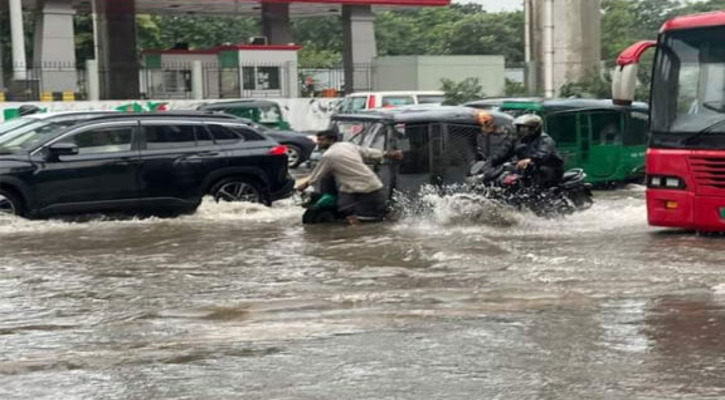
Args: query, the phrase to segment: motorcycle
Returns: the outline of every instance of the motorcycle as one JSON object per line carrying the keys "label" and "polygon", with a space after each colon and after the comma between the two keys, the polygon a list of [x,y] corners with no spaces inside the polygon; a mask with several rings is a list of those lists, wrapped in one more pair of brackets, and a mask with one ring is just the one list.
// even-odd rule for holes
{"label": "motorcycle", "polygon": [[511,206],[518,210],[528,210],[539,216],[548,217],[559,215],[566,215],[585,210],[593,206],[592,191],[592,185],[585,182],[586,174],[582,169],[573,169],[565,173],[559,183],[553,187],[544,188],[536,184],[534,178],[536,171],[534,165],[524,170],[518,169],[515,164],[507,163],[497,167],[492,166],[483,161],[479,161],[472,166],[467,181],[473,192],[488,198]]}
{"label": "motorcycle", "polygon": [[300,196],[299,204],[305,209],[302,220],[304,225],[315,224],[330,223],[339,220],[344,220],[344,217],[337,210],[337,196],[329,193],[309,192],[302,192]]}
{"label": "motorcycle", "polygon": [[[346,221],[347,215],[343,214],[338,211],[337,199],[337,195],[330,193],[322,193],[315,191],[305,192],[300,194],[300,200],[297,202],[306,210],[303,214],[302,221],[304,225],[329,223]],[[372,218],[357,217],[362,222],[379,222],[383,220],[387,220],[392,218],[392,208],[389,206],[385,215],[381,218]]]}

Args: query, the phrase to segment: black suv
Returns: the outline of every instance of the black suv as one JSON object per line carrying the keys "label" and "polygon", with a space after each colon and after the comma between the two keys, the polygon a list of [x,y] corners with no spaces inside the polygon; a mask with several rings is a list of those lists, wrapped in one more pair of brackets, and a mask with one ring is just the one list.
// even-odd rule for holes
{"label": "black suv", "polygon": [[219,201],[249,201],[267,203],[292,195],[294,183],[288,172],[286,148],[229,116],[191,113],[157,113],[121,114],[98,117],[59,131],[35,132],[25,135],[0,135],[0,211],[30,217],[42,217],[59,214],[117,211],[131,212],[158,211],[178,213],[195,211],[204,195],[211,195]]}

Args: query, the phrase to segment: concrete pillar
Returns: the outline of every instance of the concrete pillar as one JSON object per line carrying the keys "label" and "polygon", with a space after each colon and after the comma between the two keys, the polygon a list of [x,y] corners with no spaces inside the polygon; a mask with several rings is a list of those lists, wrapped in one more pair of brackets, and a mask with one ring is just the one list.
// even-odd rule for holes
{"label": "concrete pillar", "polygon": [[289,3],[262,3],[262,33],[267,39],[269,44],[277,44],[277,45],[293,43],[294,39],[289,14]]}
{"label": "concrete pillar", "polygon": [[347,94],[357,91],[371,89],[372,85],[371,79],[372,63],[377,54],[374,30],[374,17],[370,6],[344,5],[342,9],[343,37],[343,64],[345,72],[345,90]]}
{"label": "concrete pillar", "polygon": [[[554,0],[553,63],[553,87],[556,95],[564,83],[580,81],[589,74],[595,74],[599,72],[601,45],[601,25],[600,0]],[[544,65],[545,53],[544,29],[545,23],[545,8],[546,0],[532,0],[531,26],[532,58],[536,62],[537,80],[540,83],[545,81],[546,69]]]}
{"label": "concrete pillar", "polygon": [[202,62],[199,60],[194,60],[192,66],[192,73],[191,86],[192,98],[195,100],[203,100],[204,88],[203,71]]}
{"label": "concrete pillar", "polygon": [[13,68],[13,78],[16,80],[25,80],[27,77],[24,30],[23,25],[23,17],[21,0],[9,0],[9,13],[11,29],[12,56]]}
{"label": "concrete pillar", "polygon": [[299,87],[298,66],[297,61],[291,61],[286,64],[286,72],[287,70],[286,78],[287,82],[286,84],[287,88],[285,92],[287,98],[295,98],[299,97]]}
{"label": "concrete pillar", "polygon": [[100,100],[100,84],[99,75],[98,64],[97,60],[86,60],[86,72],[87,92],[88,100],[92,101],[96,101]]}
{"label": "concrete pillar", "polygon": [[103,0],[96,0],[96,9],[98,13],[98,28],[99,66],[101,78],[101,88],[102,98],[113,100],[135,99],[139,98],[139,71],[140,65],[136,48],[135,1]]}
{"label": "concrete pillar", "polygon": [[75,13],[72,4],[72,0],[45,0],[38,3],[39,11],[36,20],[34,55],[33,65],[36,75],[40,77],[43,92],[77,91],[77,77],[73,17]]}

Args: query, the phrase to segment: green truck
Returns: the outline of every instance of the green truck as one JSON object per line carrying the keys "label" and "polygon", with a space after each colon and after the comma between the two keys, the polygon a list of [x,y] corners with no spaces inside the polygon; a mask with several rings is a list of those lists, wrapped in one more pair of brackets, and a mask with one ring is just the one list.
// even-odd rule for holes
{"label": "green truck", "polygon": [[616,106],[609,100],[577,99],[503,98],[495,98],[466,103],[470,107],[504,112],[515,117],[530,113],[538,114],[544,119],[545,131],[555,139],[558,148],[566,163],[565,169],[582,168],[587,173],[589,182],[598,185],[610,185],[631,182],[641,182],[644,176],[644,159],[649,128],[648,121],[648,106],[644,103],[634,103],[630,106]]}

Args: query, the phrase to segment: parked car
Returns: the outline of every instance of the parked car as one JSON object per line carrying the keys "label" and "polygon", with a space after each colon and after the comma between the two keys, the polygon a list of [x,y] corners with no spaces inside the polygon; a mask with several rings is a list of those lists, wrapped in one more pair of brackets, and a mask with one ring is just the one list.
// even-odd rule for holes
{"label": "parked car", "polygon": [[204,104],[197,108],[201,111],[214,111],[221,112],[240,117],[245,118],[272,129],[286,130],[290,130],[290,125],[285,119],[282,109],[278,103],[270,100],[256,99],[223,101]]}
{"label": "parked car", "polygon": [[404,106],[421,105],[426,104],[439,105],[443,103],[444,99],[444,92],[440,91],[392,91],[388,92],[363,92],[351,94],[347,96],[338,104],[336,109],[338,113],[343,113],[347,114],[352,113],[379,108],[391,108]]}
{"label": "parked car", "polygon": [[273,139],[279,143],[287,147],[288,151],[288,162],[290,168],[296,168],[309,159],[316,147],[316,136],[308,133],[303,133],[291,131],[274,130],[258,124],[248,119],[240,118],[241,121]]}
{"label": "parked car", "polygon": [[473,108],[500,111],[516,117],[523,114],[532,113],[540,115],[544,119],[545,131],[554,138],[561,154],[565,159],[567,169],[582,168],[587,174],[587,180],[591,183],[599,185],[609,185],[621,182],[639,182],[644,176],[644,158],[649,128],[648,117],[648,105],[644,103],[634,103],[629,106],[616,106],[609,100],[578,99],[504,98],[495,98],[472,102],[465,105]]}
{"label": "parked car", "polygon": [[213,113],[220,115],[226,115],[230,118],[234,118],[240,122],[249,126],[287,147],[288,151],[288,162],[290,168],[296,168],[309,159],[316,146],[316,136],[309,133],[302,133],[289,130],[283,130],[273,129],[258,123],[250,119],[227,113],[222,110],[206,109],[202,112]]}
{"label": "parked car", "polygon": [[204,195],[211,195],[218,201],[254,201],[266,204],[292,195],[294,183],[288,172],[286,148],[233,118],[202,113],[163,113],[117,114],[94,118],[82,123],[49,133],[36,132],[22,136],[0,135],[0,210],[30,218],[64,214],[114,211],[133,212],[161,212],[182,213],[195,211]]}

